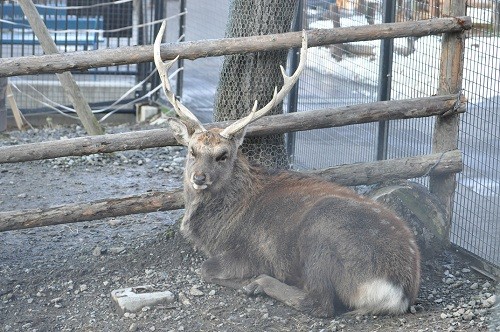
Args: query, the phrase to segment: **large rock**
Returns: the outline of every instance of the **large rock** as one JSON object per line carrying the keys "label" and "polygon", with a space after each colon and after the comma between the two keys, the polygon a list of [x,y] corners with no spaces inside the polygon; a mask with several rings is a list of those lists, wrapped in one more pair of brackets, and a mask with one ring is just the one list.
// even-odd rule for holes
{"label": "large rock", "polygon": [[443,250],[449,246],[449,225],[445,211],[439,199],[430,193],[426,187],[417,183],[407,181],[398,184],[375,188],[369,195],[373,199],[384,204],[394,211],[403,219],[408,222],[415,235],[424,260],[435,258]]}
{"label": "large rock", "polygon": [[126,312],[134,313],[139,311],[146,306],[150,307],[160,303],[172,303],[174,300],[174,295],[170,291],[150,292],[153,288],[150,286],[139,286],[135,287],[114,290],[110,293],[113,300],[122,314]]}

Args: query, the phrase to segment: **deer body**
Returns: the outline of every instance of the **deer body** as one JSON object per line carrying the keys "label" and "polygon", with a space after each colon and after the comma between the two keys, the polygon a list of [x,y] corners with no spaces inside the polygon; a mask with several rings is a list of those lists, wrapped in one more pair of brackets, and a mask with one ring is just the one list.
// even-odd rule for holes
{"label": "deer body", "polygon": [[[202,264],[202,276],[206,281],[241,289],[250,295],[264,293],[297,309],[319,316],[330,316],[343,309],[375,314],[395,314],[405,312],[417,296],[420,278],[420,255],[413,235],[403,221],[385,207],[348,189],[320,179],[295,172],[267,170],[250,164],[240,151],[247,125],[274,107],[292,87],[304,66],[308,40],[304,32],[299,68],[291,77],[284,75],[284,86],[263,109],[257,110],[256,104],[249,115],[226,128],[206,130],[191,112],[176,100],[172,93],[164,72],[160,72],[167,97],[182,119],[170,118],[169,123],[178,142],[186,146],[188,151],[184,176],[185,212],[180,228],[182,233],[209,258]],[[160,40],[158,36],[155,42],[155,63],[161,70],[164,65],[160,57],[159,46]],[[159,36],[163,34],[163,24]]]}

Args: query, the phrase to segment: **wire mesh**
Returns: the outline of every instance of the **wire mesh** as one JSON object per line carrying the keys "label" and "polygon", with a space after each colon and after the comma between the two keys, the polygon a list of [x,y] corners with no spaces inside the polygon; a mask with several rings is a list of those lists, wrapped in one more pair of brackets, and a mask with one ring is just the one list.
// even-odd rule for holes
{"label": "wire mesh", "polygon": [[[500,116],[498,112],[500,99],[500,71],[498,21],[498,4],[485,2],[473,2],[477,7],[467,7],[467,14],[472,17],[474,29],[468,33],[465,42],[465,53],[463,87],[463,92],[468,99],[467,112],[461,116],[459,136],[459,147],[463,153],[464,170],[457,175],[457,186],[452,219],[451,241],[493,265],[500,266],[500,232],[499,228],[500,202],[500,172],[498,171],[500,146]],[[407,56],[394,55],[392,99],[424,97],[432,95],[437,92],[441,36],[429,36],[420,38],[414,42],[414,52]],[[433,118],[390,121],[389,150],[389,158],[430,153],[432,144]],[[433,7],[428,7],[428,2],[409,7],[407,2],[398,7],[399,19],[410,19],[440,16],[440,9],[435,1]]]}
{"label": "wire mesh", "polygon": [[[213,113],[214,101],[223,59],[222,57],[211,57],[209,58],[201,58],[194,61],[185,60],[183,63],[183,80],[181,92],[179,95],[186,106],[195,113],[200,120],[204,123],[213,121]],[[183,36],[186,41],[193,41],[207,39],[218,39],[224,37],[229,11],[229,0],[215,1],[187,0],[186,5],[187,12],[186,17],[185,35]],[[179,1],[176,5],[180,6]],[[177,81],[174,77],[173,82]]]}
{"label": "wire mesh", "polygon": [[[309,48],[307,67],[300,80],[298,111],[304,111],[372,102],[377,100],[378,64],[378,47],[381,42],[358,42],[346,44]],[[373,160],[376,153],[376,146],[377,124],[363,124],[345,127],[323,129],[297,133],[293,163],[296,169],[313,168],[322,168],[335,165]],[[380,23],[381,18],[379,4],[375,2],[333,1],[306,1],[306,28],[328,28],[365,25],[376,22]]]}
{"label": "wire mesh", "polygon": [[[214,119],[220,121],[241,118],[249,114],[255,101],[258,101],[258,107],[262,107],[272,99],[275,87],[281,88],[283,81],[280,66],[285,66],[288,52],[283,50],[226,56],[221,71],[214,112]],[[242,0],[233,0],[226,32],[226,37],[240,37],[266,34],[281,33],[290,31],[297,1],[291,1],[281,2],[265,0],[252,3]],[[288,168],[288,160],[283,133],[254,138],[246,138],[242,146],[242,150],[250,160],[274,168]],[[278,103],[268,114],[270,115],[283,113],[282,103]]]}
{"label": "wire mesh", "polygon": [[463,151],[464,169],[458,176],[458,180],[455,203],[454,220],[452,231],[452,240],[459,245],[489,262],[500,266],[500,169],[500,80],[500,41],[498,14],[500,3],[476,3],[478,7],[467,7],[467,15],[471,16],[475,28],[469,32],[466,40],[463,89],[468,101],[467,112],[461,117],[461,128],[459,138],[459,147]]}

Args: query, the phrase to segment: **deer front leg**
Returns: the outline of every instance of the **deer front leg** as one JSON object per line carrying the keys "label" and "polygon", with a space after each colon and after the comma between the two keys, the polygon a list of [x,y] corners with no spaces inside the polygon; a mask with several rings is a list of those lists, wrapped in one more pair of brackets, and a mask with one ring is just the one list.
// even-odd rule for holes
{"label": "deer front leg", "polygon": [[243,288],[247,295],[255,295],[263,293],[299,311],[306,312],[314,316],[321,317],[328,317],[333,315],[334,308],[330,300],[325,301],[325,295],[323,294],[314,295],[296,287],[288,285],[268,275],[261,275]]}
{"label": "deer front leg", "polygon": [[267,275],[261,275],[243,288],[247,295],[257,295],[263,293],[296,309],[300,310],[301,306],[307,295],[304,291],[296,287],[288,285],[274,278]]}
{"label": "deer front leg", "polygon": [[212,257],[203,262],[201,269],[202,278],[204,281],[214,283],[222,286],[240,290],[251,281],[251,276],[243,277],[247,269],[246,267],[227,256],[219,256],[217,257]]}

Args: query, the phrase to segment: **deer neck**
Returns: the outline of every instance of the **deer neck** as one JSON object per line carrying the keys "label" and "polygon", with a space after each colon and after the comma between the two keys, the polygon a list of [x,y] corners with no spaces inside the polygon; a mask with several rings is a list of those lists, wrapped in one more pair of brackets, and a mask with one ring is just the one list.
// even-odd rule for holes
{"label": "deer neck", "polygon": [[237,220],[244,211],[247,204],[253,200],[258,194],[262,187],[263,180],[259,173],[259,168],[251,165],[245,157],[241,155],[235,162],[232,175],[222,190],[214,192],[209,190],[196,190],[189,185],[184,185],[185,203],[185,214],[181,224],[181,231],[190,238],[196,238],[204,234],[220,231],[221,227],[230,228],[233,221]]}

